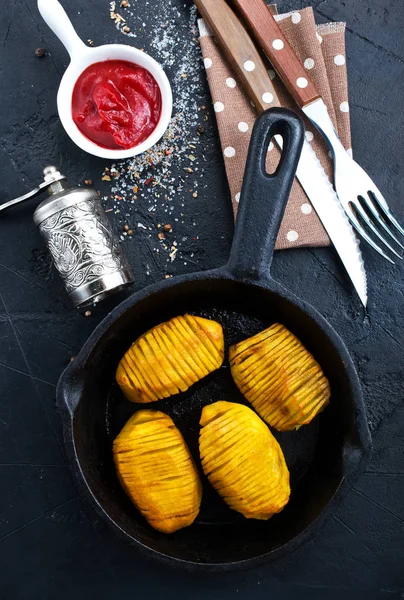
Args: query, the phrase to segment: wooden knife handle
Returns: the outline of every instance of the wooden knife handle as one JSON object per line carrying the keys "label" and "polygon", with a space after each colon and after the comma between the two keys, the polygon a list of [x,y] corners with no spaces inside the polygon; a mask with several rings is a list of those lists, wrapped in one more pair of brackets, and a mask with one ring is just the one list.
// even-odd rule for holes
{"label": "wooden knife handle", "polygon": [[216,40],[238,80],[255,106],[256,110],[260,113],[269,108],[280,105],[277,95],[265,66],[252,40],[240,21],[225,0],[194,0],[199,11],[211,30]]}
{"label": "wooden knife handle", "polygon": [[301,108],[321,97],[315,86],[269,10],[264,0],[229,0],[238,14],[244,21],[251,35],[265,52],[270,60],[273,66],[298,104]]}

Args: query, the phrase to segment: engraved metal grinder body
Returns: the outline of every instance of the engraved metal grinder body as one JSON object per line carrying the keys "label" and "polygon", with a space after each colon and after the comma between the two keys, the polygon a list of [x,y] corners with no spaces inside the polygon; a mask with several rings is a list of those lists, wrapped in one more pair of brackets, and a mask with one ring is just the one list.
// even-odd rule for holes
{"label": "engraved metal grinder body", "polygon": [[133,279],[130,268],[124,256],[117,237],[113,232],[109,221],[102,206],[97,192],[93,188],[70,187],[55,167],[46,167],[44,171],[44,181],[39,187],[28,194],[1,206],[0,210],[26,200],[47,188],[50,195],[36,209],[33,216],[34,221],[45,240],[55,265],[63,280],[67,291],[76,307],[81,307],[101,301],[110,294],[131,283]]}

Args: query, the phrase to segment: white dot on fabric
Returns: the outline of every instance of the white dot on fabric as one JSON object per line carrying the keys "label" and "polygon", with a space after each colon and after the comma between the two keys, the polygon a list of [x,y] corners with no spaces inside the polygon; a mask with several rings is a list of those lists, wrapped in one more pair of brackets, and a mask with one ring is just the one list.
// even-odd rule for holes
{"label": "white dot on fabric", "polygon": [[313,140],[314,136],[314,134],[310,131],[306,131],[305,136],[307,141],[310,142]]}
{"label": "white dot on fabric", "polygon": [[250,60],[247,60],[244,64],[244,69],[249,72],[252,72],[255,68],[256,66],[254,62]]}
{"label": "white dot on fabric", "polygon": [[306,215],[310,214],[312,211],[312,207],[309,203],[305,203],[301,205],[301,212]]}
{"label": "white dot on fabric", "polygon": [[221,102],[215,102],[214,105],[214,109],[216,113],[219,113],[223,111],[224,109],[224,104]]}
{"label": "white dot on fabric", "polygon": [[296,12],[294,13],[293,13],[291,18],[292,22],[292,23],[296,24],[300,23],[301,19],[301,17],[300,13]]}
{"label": "white dot on fabric", "polygon": [[272,151],[274,147],[274,145],[272,141],[269,144],[268,148],[268,152]]}
{"label": "white dot on fabric", "polygon": [[281,50],[284,48],[284,44],[282,40],[280,39],[275,39],[272,44],[273,48],[276,50]]}
{"label": "white dot on fabric", "polygon": [[212,65],[213,64],[211,59],[209,58],[205,58],[204,61],[204,65],[206,69],[209,69]]}
{"label": "white dot on fabric", "polygon": [[340,111],[344,113],[348,113],[349,111],[349,103],[346,101],[345,101],[341,103],[339,109],[340,107]]}
{"label": "white dot on fabric", "polygon": [[348,155],[352,158],[353,155],[352,148],[351,148],[347,149],[347,151]]}
{"label": "white dot on fabric", "polygon": [[229,77],[229,78],[226,79],[226,85],[230,88],[234,88],[238,85],[237,84],[234,78]]}
{"label": "white dot on fabric", "polygon": [[271,104],[274,98],[272,93],[268,92],[267,92],[263,94],[262,97],[263,102],[267,104]]}
{"label": "white dot on fabric", "polygon": [[270,69],[268,70],[268,74],[271,80],[275,79],[276,75],[276,72],[274,70]]}
{"label": "white dot on fabric", "polygon": [[224,153],[225,157],[230,158],[234,157],[236,155],[236,151],[234,147],[229,146],[224,149]]}
{"label": "white dot on fabric", "polygon": [[320,43],[320,45],[323,41],[323,39],[321,35],[316,32],[316,36],[318,40]]}
{"label": "white dot on fabric", "polygon": [[247,123],[245,122],[239,122],[238,125],[238,129],[242,132],[244,133],[248,131],[249,127]]}
{"label": "white dot on fabric", "polygon": [[299,236],[297,232],[293,230],[290,230],[287,234],[287,239],[289,242],[293,242],[297,241],[297,240]]}
{"label": "white dot on fabric", "polygon": [[304,62],[304,67],[309,70],[313,68],[315,65],[315,61],[311,58],[307,58]]}
{"label": "white dot on fabric", "polygon": [[339,54],[334,57],[334,63],[339,66],[341,66],[345,64],[345,58],[343,55]]}
{"label": "white dot on fabric", "polygon": [[306,88],[308,84],[308,80],[307,79],[303,77],[299,77],[296,82],[296,83],[299,88]]}
{"label": "white dot on fabric", "polygon": [[235,200],[238,204],[239,203],[241,195],[241,192],[238,192],[235,196]]}

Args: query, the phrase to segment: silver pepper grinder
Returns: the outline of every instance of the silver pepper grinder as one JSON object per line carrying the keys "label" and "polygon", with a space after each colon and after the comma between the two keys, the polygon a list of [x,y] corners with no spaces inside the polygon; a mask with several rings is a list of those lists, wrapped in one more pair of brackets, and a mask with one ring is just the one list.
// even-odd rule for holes
{"label": "silver pepper grinder", "polygon": [[16,204],[23,202],[48,188],[49,197],[38,206],[33,215],[34,221],[45,240],[55,265],[63,280],[67,291],[76,307],[82,307],[101,301],[112,293],[131,283],[133,279],[130,268],[122,252],[121,247],[102,206],[97,192],[93,188],[71,187],[67,184],[66,179],[53,165],[43,169],[44,181],[35,189],[21,197],[0,205],[0,212]]}

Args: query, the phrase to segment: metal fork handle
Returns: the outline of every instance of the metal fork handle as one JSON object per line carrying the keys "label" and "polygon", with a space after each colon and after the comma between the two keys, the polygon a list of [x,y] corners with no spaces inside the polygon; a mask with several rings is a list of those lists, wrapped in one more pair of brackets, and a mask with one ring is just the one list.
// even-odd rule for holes
{"label": "metal fork handle", "polygon": [[[311,103],[304,107],[303,111],[306,115],[316,126],[325,139],[331,150],[335,155],[337,151],[342,151],[345,153],[346,151],[336,131],[329,115],[326,107],[322,100]],[[320,114],[322,118],[319,118]]]}

